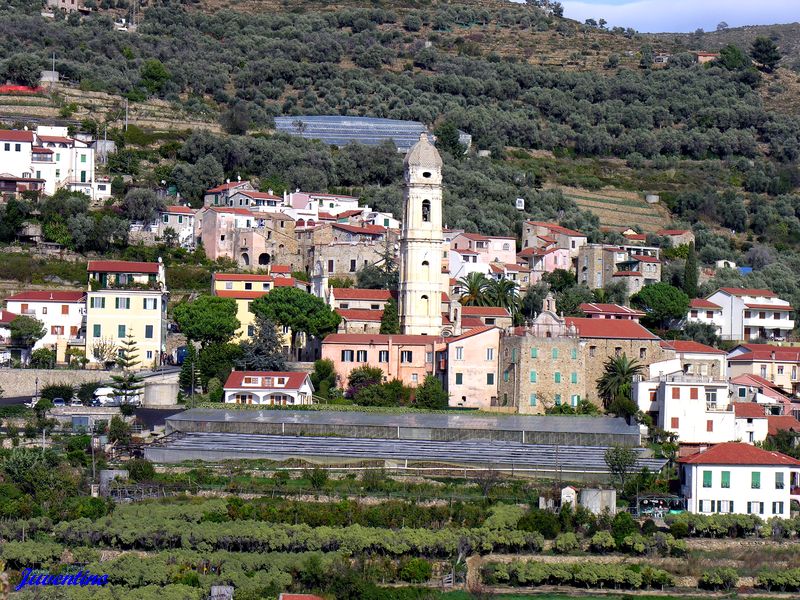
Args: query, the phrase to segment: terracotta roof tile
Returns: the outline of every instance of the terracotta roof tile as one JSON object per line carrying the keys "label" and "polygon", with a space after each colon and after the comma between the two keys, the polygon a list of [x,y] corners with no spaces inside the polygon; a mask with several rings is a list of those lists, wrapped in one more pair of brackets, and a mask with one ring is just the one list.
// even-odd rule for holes
{"label": "terracotta roof tile", "polygon": [[778,452],[767,451],[748,444],[731,442],[716,445],[703,452],[679,459],[679,462],[687,464],[732,465],[795,466],[800,466],[800,461]]}
{"label": "terracotta roof tile", "polygon": [[690,300],[689,308],[717,309],[721,309],[720,306],[706,299],[698,298]]}
{"label": "terracotta roof tile", "polygon": [[581,303],[579,309],[586,314],[604,314],[619,315],[636,316],[640,317],[645,315],[644,312],[632,309],[628,307],[616,304],[592,303]]}
{"label": "terracotta roof tile", "polygon": [[360,309],[335,309],[335,312],[340,315],[343,319],[353,321],[380,322],[383,315],[384,310]]}
{"label": "terracotta roof tile", "polygon": [[785,430],[795,432],[800,432],[800,422],[794,416],[788,415],[772,415],[767,416],[768,428],[768,435],[774,436],[777,435],[780,430]]}
{"label": "terracotta roof tile", "polygon": [[766,289],[750,288],[743,288],[723,287],[718,290],[729,294],[735,296],[764,297],[776,297],[776,294],[770,290]]}
{"label": "terracotta roof tile", "polygon": [[618,271],[614,273],[612,277],[622,277],[641,276],[641,272],[637,271]]}
{"label": "terracotta roof tile", "polygon": [[[255,371],[232,371],[225,383],[224,389],[284,389],[296,390],[300,388],[308,377],[308,373],[304,372],[287,372]],[[268,387],[263,384],[263,378],[259,386],[243,385],[243,380],[245,376],[260,377],[264,378],[269,377],[276,378],[283,377],[287,378],[286,385],[281,387],[273,386]]]}
{"label": "terracotta roof tile", "polygon": [[634,320],[583,318],[571,318],[567,317],[566,321],[568,325],[575,325],[581,338],[635,339],[650,340],[656,340],[660,339]]}
{"label": "terracotta roof tile", "polygon": [[510,313],[507,309],[500,307],[488,307],[462,306],[462,316],[470,316],[474,317],[478,316],[483,317],[509,317]]}
{"label": "terracotta roof tile", "polygon": [[23,301],[46,302],[81,302],[86,296],[86,291],[59,291],[33,290],[19,293],[6,298],[6,301]]}
{"label": "terracotta roof tile", "polygon": [[159,263],[122,261],[108,260],[100,260],[98,261],[89,261],[87,267],[88,272],[136,273],[151,274],[157,274],[159,271]]}
{"label": "terracotta roof tile", "polygon": [[728,354],[724,351],[695,341],[687,340],[669,340],[662,343],[662,346],[672,348],[677,352],[684,353],[722,354],[723,355]]}
{"label": "terracotta roof tile", "polygon": [[392,344],[417,345],[426,345],[442,343],[444,339],[437,336],[427,335],[410,335],[396,334],[342,333],[340,334],[332,334],[325,337],[323,341],[323,345],[330,344],[368,344],[381,345],[388,344],[391,339]]}
{"label": "terracotta roof tile", "polygon": [[765,407],[759,403],[753,402],[734,402],[733,404],[735,416],[738,418],[766,418]]}
{"label": "terracotta roof tile", "polygon": [[560,226],[560,225],[551,223],[534,221],[527,221],[527,223],[536,226],[546,228],[555,233],[571,236],[586,237],[583,233]]}
{"label": "terracotta roof tile", "polygon": [[206,191],[207,194],[220,192],[232,189],[244,185],[249,184],[249,181],[238,181],[236,182],[228,182],[224,184],[217,186]]}
{"label": "terracotta roof tile", "polygon": [[3,309],[0,309],[0,325],[8,325],[15,319],[20,315],[15,314]]}
{"label": "terracotta roof tile", "polygon": [[0,141],[19,142],[33,143],[33,131],[15,130],[0,130]]}
{"label": "terracotta roof tile", "polygon": [[362,288],[333,288],[333,295],[338,300],[370,300],[387,301],[391,298],[392,294],[389,290],[361,289]]}
{"label": "terracotta roof tile", "polygon": [[387,231],[387,229],[381,226],[375,225],[352,225],[340,223],[333,223],[331,227],[355,234],[371,235],[375,236],[380,235],[384,235]]}
{"label": "terracotta roof tile", "polygon": [[787,304],[786,305],[764,304],[754,304],[745,304],[746,307],[750,309],[766,310],[777,311],[777,312],[784,311],[794,311],[793,307]]}

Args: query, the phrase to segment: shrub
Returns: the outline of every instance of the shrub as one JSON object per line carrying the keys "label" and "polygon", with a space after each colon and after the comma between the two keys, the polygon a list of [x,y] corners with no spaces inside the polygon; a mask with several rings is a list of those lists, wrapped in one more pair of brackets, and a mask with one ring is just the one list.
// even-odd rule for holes
{"label": "shrub", "polygon": [[126,468],[129,474],[129,478],[133,481],[137,482],[144,481],[151,481],[155,476],[155,469],[150,461],[143,459],[132,459],[126,464]]}
{"label": "shrub", "polygon": [[328,481],[328,475],[327,471],[317,466],[312,469],[306,469],[303,473],[303,477],[308,480],[313,489],[318,490],[322,489]]}
{"label": "shrub", "polygon": [[722,589],[727,591],[735,587],[738,582],[738,574],[735,569],[727,567],[716,567],[703,572],[698,581],[698,586],[704,589],[716,591]]}
{"label": "shrub", "polygon": [[432,567],[430,562],[421,558],[411,558],[400,566],[399,576],[402,581],[414,583],[423,583],[429,581],[432,575]]}
{"label": "shrub", "polygon": [[213,402],[222,402],[224,395],[224,390],[221,381],[217,377],[212,377],[208,382],[208,392],[209,400]]}
{"label": "shrub", "polygon": [[560,554],[565,554],[573,552],[580,549],[581,545],[577,537],[574,533],[568,532],[570,533],[562,533],[557,536],[554,543],[554,550]]}
{"label": "shrub", "polygon": [[74,389],[72,385],[68,383],[58,383],[56,384],[52,384],[45,386],[41,389],[40,395],[42,399],[52,400],[59,397],[68,402],[73,397]]}
{"label": "shrub", "polygon": [[616,549],[616,544],[612,535],[609,532],[603,531],[598,532],[591,538],[590,547],[593,552],[603,553],[612,552]]}

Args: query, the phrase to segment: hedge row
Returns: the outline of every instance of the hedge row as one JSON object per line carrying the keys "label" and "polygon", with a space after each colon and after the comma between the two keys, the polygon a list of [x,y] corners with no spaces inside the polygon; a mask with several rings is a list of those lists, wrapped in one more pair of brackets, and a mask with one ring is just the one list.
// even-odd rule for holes
{"label": "hedge row", "polygon": [[572,585],[577,587],[627,589],[657,588],[661,589],[674,585],[674,578],[666,571],[648,566],[613,564],[585,563],[544,563],[532,561],[515,561],[508,563],[490,562],[482,568],[482,580],[489,585],[531,586],[552,585]]}

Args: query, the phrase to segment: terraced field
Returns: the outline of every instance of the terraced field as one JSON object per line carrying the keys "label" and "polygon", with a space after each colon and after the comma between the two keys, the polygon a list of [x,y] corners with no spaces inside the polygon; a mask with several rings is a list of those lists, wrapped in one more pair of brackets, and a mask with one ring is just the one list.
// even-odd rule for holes
{"label": "terraced field", "polygon": [[599,217],[601,226],[617,229],[621,231],[634,226],[640,229],[645,233],[653,233],[666,227],[670,222],[668,211],[663,206],[649,204],[635,193],[613,190],[604,190],[597,192],[576,188],[563,187],[561,190],[565,196],[571,199],[583,209],[591,211]]}

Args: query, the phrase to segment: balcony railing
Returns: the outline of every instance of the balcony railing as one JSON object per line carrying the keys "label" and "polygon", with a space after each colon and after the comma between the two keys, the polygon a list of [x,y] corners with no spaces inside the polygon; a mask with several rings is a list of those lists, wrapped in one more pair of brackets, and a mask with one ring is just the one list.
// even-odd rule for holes
{"label": "balcony railing", "polygon": [[36,310],[32,309],[23,309],[19,311],[20,316],[21,315],[26,315],[35,316],[36,314]]}
{"label": "balcony railing", "polygon": [[733,405],[729,404],[722,406],[715,402],[706,402],[706,412],[733,412]]}

